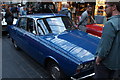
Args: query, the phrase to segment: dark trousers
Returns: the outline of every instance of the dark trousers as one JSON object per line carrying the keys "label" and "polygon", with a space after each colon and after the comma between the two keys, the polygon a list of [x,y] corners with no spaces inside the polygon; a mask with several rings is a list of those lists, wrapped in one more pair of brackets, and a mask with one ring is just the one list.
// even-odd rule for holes
{"label": "dark trousers", "polygon": [[97,80],[112,80],[114,77],[115,70],[111,70],[106,67],[101,63],[102,64],[96,65],[95,63],[95,69],[94,67],[95,74],[94,79]]}

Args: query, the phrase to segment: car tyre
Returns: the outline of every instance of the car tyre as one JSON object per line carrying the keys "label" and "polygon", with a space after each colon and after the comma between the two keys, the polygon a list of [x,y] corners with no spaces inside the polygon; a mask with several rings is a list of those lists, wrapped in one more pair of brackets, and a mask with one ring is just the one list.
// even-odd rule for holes
{"label": "car tyre", "polygon": [[49,62],[47,65],[47,68],[51,76],[54,80],[62,80],[64,77],[62,72],[57,64],[58,63],[53,62]]}

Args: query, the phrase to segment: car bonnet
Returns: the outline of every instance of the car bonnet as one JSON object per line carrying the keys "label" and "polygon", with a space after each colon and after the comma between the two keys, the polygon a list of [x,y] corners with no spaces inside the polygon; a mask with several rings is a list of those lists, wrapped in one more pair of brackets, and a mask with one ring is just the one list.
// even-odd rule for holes
{"label": "car bonnet", "polygon": [[57,47],[54,48],[59,48],[60,51],[61,49],[67,52],[65,53],[70,56],[71,55],[76,58],[83,62],[87,61],[92,60],[94,59],[94,55],[96,51],[99,40],[99,38],[93,36],[87,33],[77,30],[73,30],[69,31],[66,31],[60,34],[53,37],[54,36],[45,36],[44,38],[48,43],[52,43],[52,44]]}

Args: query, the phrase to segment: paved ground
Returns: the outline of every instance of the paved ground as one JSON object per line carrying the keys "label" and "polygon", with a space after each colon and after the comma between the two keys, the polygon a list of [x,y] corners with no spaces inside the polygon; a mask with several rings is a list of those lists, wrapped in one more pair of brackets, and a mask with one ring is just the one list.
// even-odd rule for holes
{"label": "paved ground", "polygon": [[42,78],[42,79],[46,78],[50,78],[49,74],[47,72],[43,67],[44,66],[42,66],[26,54],[24,51],[20,50],[19,51],[14,48],[11,41],[5,36],[3,36],[2,39],[2,54],[3,52],[2,57],[2,77],[5,78]]}
{"label": "paved ground", "polygon": [[[0,38],[2,41],[0,44],[1,46],[2,44],[2,48],[0,48],[2,50],[0,50],[2,54],[0,54],[0,56],[2,55],[0,62],[1,62],[2,66],[1,68],[0,66],[2,73],[2,77],[3,79],[1,80],[42,80],[40,79],[45,80],[50,80],[50,77],[48,73],[43,67],[43,66],[38,63],[34,60],[28,55],[23,51],[21,50],[16,50],[13,46],[12,42],[11,41],[8,37],[9,36],[3,36],[2,39]],[[94,80],[90,77],[88,78],[82,80]]]}

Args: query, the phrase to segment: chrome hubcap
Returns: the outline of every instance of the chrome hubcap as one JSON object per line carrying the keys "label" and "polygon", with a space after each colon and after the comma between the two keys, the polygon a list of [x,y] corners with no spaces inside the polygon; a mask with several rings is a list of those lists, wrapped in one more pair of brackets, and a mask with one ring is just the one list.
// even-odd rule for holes
{"label": "chrome hubcap", "polygon": [[55,67],[52,67],[51,71],[51,75],[55,80],[59,78],[60,76],[60,71],[58,67],[54,66]]}

